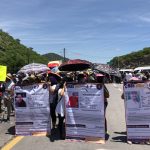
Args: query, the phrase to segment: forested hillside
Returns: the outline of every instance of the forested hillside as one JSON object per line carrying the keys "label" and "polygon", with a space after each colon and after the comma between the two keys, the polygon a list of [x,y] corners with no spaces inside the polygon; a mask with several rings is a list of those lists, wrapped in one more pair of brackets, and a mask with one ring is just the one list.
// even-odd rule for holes
{"label": "forested hillside", "polygon": [[28,48],[22,44],[21,43],[19,39],[15,39],[7,33],[6,33],[1,30],[0,31],[0,65],[6,65],[8,68],[8,72],[16,73],[21,67],[29,63],[33,63],[31,62],[38,63],[42,63],[47,64],[49,60],[46,57],[42,56],[34,51],[32,48]]}
{"label": "forested hillside", "polygon": [[[43,55],[41,56],[43,56],[47,58],[47,59],[52,61],[56,60],[60,60],[64,61],[64,58],[61,56],[57,54],[53,53],[48,53]],[[70,60],[67,58],[65,58],[65,61]]]}
{"label": "forested hillside", "polygon": [[125,68],[134,68],[140,66],[146,66],[150,65],[150,47],[146,47],[148,48],[144,48],[143,50],[136,51],[138,52],[133,52],[129,54],[121,56],[115,57],[107,63],[114,67]]}

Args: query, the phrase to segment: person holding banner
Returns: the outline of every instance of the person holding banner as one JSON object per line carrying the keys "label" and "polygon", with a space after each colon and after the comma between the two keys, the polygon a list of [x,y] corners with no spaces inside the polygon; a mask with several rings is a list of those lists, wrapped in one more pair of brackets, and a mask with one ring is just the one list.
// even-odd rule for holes
{"label": "person holding banner", "polygon": [[107,98],[109,98],[109,92],[107,88],[104,84],[104,75],[101,74],[99,75],[100,74],[96,75],[97,82],[103,84],[104,90],[104,108],[105,122],[105,133],[107,133],[107,125],[106,114],[106,110],[108,103]]}
{"label": "person holding banner", "polygon": [[65,139],[65,135],[63,133],[63,124],[65,117],[65,95],[64,97],[66,88],[66,82],[62,80],[60,84],[60,89],[58,91],[58,103],[56,107],[56,112],[58,115],[59,122],[58,125],[60,135],[60,139]]}
{"label": "person holding banner", "polygon": [[53,77],[52,79],[51,77],[50,83],[51,81],[50,90],[50,113],[52,121],[52,128],[54,129],[56,126],[56,115],[55,111],[57,103],[58,95],[58,88],[56,79]]}

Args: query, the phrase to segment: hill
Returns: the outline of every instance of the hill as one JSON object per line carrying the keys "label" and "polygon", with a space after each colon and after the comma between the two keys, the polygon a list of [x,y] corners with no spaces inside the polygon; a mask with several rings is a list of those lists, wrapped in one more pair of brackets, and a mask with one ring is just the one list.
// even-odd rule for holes
{"label": "hill", "polygon": [[[64,61],[64,57],[61,56],[57,54],[53,53],[48,53],[41,56],[44,56],[46,58],[50,61],[60,60]],[[66,58],[65,61],[69,60],[70,59]]]}
{"label": "hill", "polygon": [[121,56],[115,57],[107,63],[114,67],[119,68],[134,68],[140,66],[146,66],[150,65],[150,47],[146,47],[148,48],[144,48],[143,50],[136,51],[138,52],[133,52],[129,54]]}
{"label": "hill", "polygon": [[8,72],[15,73],[23,66],[30,63],[34,62],[35,63],[40,63],[47,64],[49,60],[46,57],[42,56],[33,50],[33,48],[27,48],[25,45],[21,44],[20,40],[19,39],[15,39],[7,33],[0,30],[0,65],[6,65],[8,68]]}

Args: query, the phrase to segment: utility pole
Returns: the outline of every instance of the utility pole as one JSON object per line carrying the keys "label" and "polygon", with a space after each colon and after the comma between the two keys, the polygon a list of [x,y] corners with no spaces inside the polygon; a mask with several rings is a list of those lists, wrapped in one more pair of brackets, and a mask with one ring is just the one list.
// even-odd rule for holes
{"label": "utility pole", "polygon": [[119,68],[119,55],[118,57],[118,70]]}
{"label": "utility pole", "polygon": [[65,47],[63,50],[64,58],[64,63],[66,60],[65,54],[66,52]]}

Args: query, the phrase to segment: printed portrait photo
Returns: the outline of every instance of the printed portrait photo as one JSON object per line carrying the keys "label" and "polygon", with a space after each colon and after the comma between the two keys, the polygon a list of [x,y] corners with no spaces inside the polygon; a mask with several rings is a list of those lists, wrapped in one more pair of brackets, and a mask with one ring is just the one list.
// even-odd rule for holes
{"label": "printed portrait photo", "polygon": [[25,99],[26,97],[26,93],[16,93],[15,100],[15,107],[26,107],[26,103]]}
{"label": "printed portrait photo", "polygon": [[67,106],[67,107],[78,108],[78,104],[79,106],[78,101],[78,92],[73,92],[71,96],[69,96],[69,100]]}

